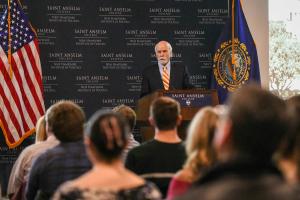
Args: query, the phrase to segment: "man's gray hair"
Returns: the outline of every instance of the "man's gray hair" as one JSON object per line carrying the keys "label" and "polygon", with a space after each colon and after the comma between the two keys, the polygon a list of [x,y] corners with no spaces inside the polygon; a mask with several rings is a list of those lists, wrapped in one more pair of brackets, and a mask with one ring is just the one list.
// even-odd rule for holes
{"label": "man's gray hair", "polygon": [[166,43],[168,48],[171,53],[172,53],[172,47],[170,43],[166,41],[159,41],[155,46],[155,53],[157,51],[157,47],[159,43],[164,42]]}

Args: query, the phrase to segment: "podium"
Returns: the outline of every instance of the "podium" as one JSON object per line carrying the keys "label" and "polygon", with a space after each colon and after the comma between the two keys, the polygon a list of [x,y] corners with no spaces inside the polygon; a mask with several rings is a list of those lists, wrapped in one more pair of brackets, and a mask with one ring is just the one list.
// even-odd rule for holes
{"label": "podium", "polygon": [[203,107],[208,106],[214,106],[219,104],[217,92],[216,90],[189,89],[191,90],[159,90],[145,96],[138,100],[136,108],[137,120],[137,127],[139,127],[143,142],[153,138],[154,134],[154,129],[150,125],[148,121],[149,113],[149,109],[152,102],[157,98],[163,96],[167,96],[173,98],[179,102],[181,107],[182,123],[178,128],[179,136],[183,139],[185,139],[185,135],[186,129],[189,123],[197,112]]}

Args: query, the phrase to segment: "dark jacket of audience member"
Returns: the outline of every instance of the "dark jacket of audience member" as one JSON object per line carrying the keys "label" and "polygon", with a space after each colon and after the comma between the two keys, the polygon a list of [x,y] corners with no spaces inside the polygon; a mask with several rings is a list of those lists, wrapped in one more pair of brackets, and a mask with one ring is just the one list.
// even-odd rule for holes
{"label": "dark jacket of audience member", "polygon": [[223,119],[217,131],[214,143],[220,160],[220,164],[213,168],[197,181],[193,189],[180,199],[220,200],[264,200],[268,199],[277,200],[290,199],[288,200],[296,199],[295,193],[284,181],[280,172],[272,162],[272,156],[287,128],[286,113],[286,106],[284,101],[274,95],[255,86],[246,86],[232,95],[229,101],[229,108],[227,116]]}
{"label": "dark jacket of audience member", "polygon": [[181,140],[178,136],[177,131],[177,126],[181,123],[180,107],[178,102],[168,97],[160,97],[151,104],[149,121],[151,125],[155,127],[155,138],[131,150],[128,155],[125,164],[127,168],[142,176],[147,180],[154,182],[159,188],[165,197],[170,180],[174,175],[182,166],[186,158],[185,150]]}
{"label": "dark jacket of audience member", "polygon": [[33,163],[29,176],[29,179],[26,191],[26,196],[28,200],[39,199],[49,199],[60,184],[68,180],[76,178],[91,168],[91,164],[87,157],[83,142],[83,128],[85,120],[85,116],[83,110],[76,104],[70,101],[60,101],[49,108],[46,113],[46,126],[47,132],[52,132],[60,142],[60,144],[51,149],[49,149],[38,157]]}

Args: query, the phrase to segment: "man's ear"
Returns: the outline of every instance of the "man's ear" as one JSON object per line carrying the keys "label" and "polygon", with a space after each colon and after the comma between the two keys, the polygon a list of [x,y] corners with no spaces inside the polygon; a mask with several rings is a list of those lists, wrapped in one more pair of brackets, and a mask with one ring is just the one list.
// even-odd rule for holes
{"label": "man's ear", "polygon": [[150,116],[148,119],[149,122],[151,126],[155,127],[155,122],[153,118],[153,117]]}
{"label": "man's ear", "polygon": [[232,131],[232,122],[231,120],[227,118],[228,119],[224,119],[218,124],[216,132],[214,139],[214,145],[217,151],[221,151],[225,148],[231,143]]}

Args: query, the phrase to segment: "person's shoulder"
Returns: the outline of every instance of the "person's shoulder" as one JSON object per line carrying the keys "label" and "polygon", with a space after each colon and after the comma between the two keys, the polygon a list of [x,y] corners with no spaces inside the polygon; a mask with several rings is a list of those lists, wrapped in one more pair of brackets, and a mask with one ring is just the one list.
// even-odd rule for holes
{"label": "person's shoulder", "polygon": [[46,163],[49,159],[50,158],[54,158],[58,156],[56,156],[60,150],[59,149],[59,145],[56,146],[52,147],[51,147],[44,149],[43,150],[37,157],[35,160],[37,160],[36,163],[37,161],[40,162],[42,161],[43,162],[45,161]]}
{"label": "person's shoulder", "polygon": [[28,146],[23,149],[19,156],[19,158],[22,158],[27,156],[28,155],[32,154],[32,153],[35,149],[37,145],[38,144],[32,144]]}
{"label": "person's shoulder", "polygon": [[129,154],[139,154],[144,152],[148,152],[150,148],[152,148],[155,144],[154,140],[149,140],[151,141],[147,141],[137,146],[136,146],[129,151]]}

